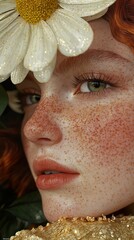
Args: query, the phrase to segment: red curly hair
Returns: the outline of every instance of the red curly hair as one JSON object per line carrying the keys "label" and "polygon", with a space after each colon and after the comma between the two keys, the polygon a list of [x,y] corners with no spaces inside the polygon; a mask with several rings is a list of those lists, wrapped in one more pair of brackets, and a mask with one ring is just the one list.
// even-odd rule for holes
{"label": "red curly hair", "polygon": [[4,185],[6,187],[13,190],[17,195],[18,196],[20,196],[27,192],[31,191],[35,189],[35,184],[33,179],[24,154],[21,142],[20,131],[19,129],[12,128],[10,129],[1,129],[0,132],[0,173],[1,171],[0,178],[0,183]]}
{"label": "red curly hair", "polygon": [[110,25],[111,31],[115,39],[125,44],[131,48],[134,53],[134,0],[117,0],[109,9],[109,10],[106,15],[106,19],[108,20]]}
{"label": "red curly hair", "polygon": [[[35,185],[29,169],[28,164],[25,158],[22,147],[20,139],[20,130],[13,129],[7,130],[0,130],[0,151],[1,149],[0,158],[0,172],[3,174],[0,174],[0,183],[14,190],[18,196],[20,196],[28,191],[35,189]],[[109,21],[111,31],[115,39],[125,44],[131,48],[134,53],[134,0],[117,0],[109,9],[104,18]]]}

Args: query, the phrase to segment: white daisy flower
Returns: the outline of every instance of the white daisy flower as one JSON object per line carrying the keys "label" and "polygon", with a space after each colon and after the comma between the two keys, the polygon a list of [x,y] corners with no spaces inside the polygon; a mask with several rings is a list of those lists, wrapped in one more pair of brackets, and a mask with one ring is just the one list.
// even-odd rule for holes
{"label": "white daisy flower", "polygon": [[0,83],[6,79],[11,75],[12,82],[16,84],[22,82],[30,70],[32,71],[39,82],[45,82],[49,80],[54,69],[56,60],[57,49],[64,55],[69,57],[81,54],[87,50],[91,44],[93,39],[93,32],[91,26],[81,17],[88,17],[88,19],[98,18],[106,12],[108,7],[117,0],[43,0],[0,0]]}

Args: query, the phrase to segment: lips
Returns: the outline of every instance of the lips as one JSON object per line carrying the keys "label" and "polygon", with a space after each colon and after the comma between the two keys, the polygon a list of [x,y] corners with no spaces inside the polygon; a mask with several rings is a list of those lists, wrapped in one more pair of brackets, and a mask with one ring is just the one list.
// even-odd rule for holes
{"label": "lips", "polygon": [[35,173],[37,177],[36,180],[36,184],[38,188],[44,190],[53,189],[57,189],[63,187],[63,186],[71,181],[72,181],[77,177],[79,176],[79,173],[74,171],[71,169],[60,164],[59,164],[52,160],[44,159],[39,158],[34,161],[33,168]]}

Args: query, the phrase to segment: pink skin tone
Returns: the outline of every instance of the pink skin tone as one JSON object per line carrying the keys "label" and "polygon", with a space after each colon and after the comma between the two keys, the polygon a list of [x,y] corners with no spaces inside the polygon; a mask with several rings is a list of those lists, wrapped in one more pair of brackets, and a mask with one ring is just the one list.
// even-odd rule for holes
{"label": "pink skin tone", "polygon": [[[31,73],[24,82],[18,85],[19,90],[28,94],[25,100],[28,104],[24,108],[25,114],[22,126],[22,138],[24,149],[35,181],[37,177],[33,169],[33,164],[35,160],[41,158],[50,159],[79,173],[78,177],[58,188],[45,190],[39,189],[42,200],[43,208],[46,218],[50,221],[56,220],[62,216],[99,216],[103,214],[107,215],[125,207],[133,203],[134,199],[134,193],[133,189],[134,183],[134,96],[134,56],[130,49],[125,45],[117,41],[112,37],[108,23],[102,19],[91,22],[95,35],[94,41],[87,52],[80,56],[73,58],[68,58],[58,53],[57,64],[53,75],[48,83],[39,84],[34,78]],[[107,87],[99,92],[90,92],[87,86],[87,82],[92,76],[108,82]],[[30,93],[42,95],[40,101],[35,104],[29,104],[29,92]],[[73,83],[75,78],[86,79],[74,87]]]}

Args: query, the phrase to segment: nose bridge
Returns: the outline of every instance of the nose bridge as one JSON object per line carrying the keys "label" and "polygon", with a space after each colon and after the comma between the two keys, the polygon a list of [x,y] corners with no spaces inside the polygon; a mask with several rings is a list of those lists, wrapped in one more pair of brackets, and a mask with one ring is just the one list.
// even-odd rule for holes
{"label": "nose bridge", "polygon": [[61,107],[59,103],[58,105],[58,100],[54,97],[49,97],[42,99],[41,99],[34,111],[33,113],[26,122],[23,129],[25,137],[33,142],[43,140],[50,143],[59,141],[61,138],[61,132],[58,124],[56,121],[56,117],[61,111]]}
{"label": "nose bridge", "polygon": [[37,109],[39,112],[41,109],[42,114],[43,112],[47,114],[54,113],[60,113],[62,109],[62,107],[60,101],[57,96],[51,95],[53,96],[43,97],[38,104]]}

